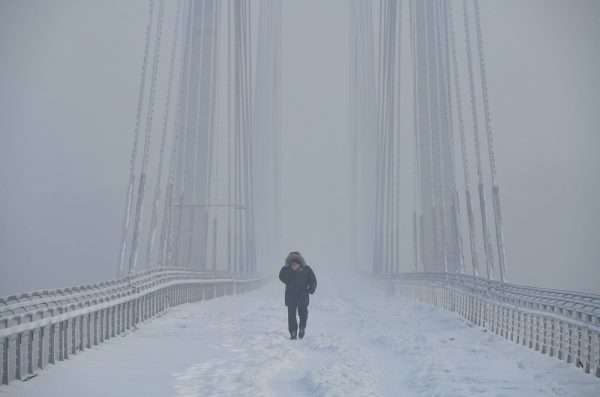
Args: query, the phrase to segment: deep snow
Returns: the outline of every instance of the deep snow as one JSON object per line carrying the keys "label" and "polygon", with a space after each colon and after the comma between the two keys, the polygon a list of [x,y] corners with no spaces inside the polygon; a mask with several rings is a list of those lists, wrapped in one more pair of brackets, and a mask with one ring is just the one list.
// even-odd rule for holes
{"label": "deep snow", "polygon": [[558,360],[542,355],[471,326],[455,314],[397,297],[389,297],[372,290],[358,278],[329,275],[315,266],[319,285],[309,307],[307,334],[304,340],[290,341],[287,331],[286,311],[283,305],[283,285],[275,278],[262,289],[245,294],[171,308],[161,317],[143,325],[125,337],[118,337],[48,369],[26,382],[16,382],[0,389],[0,396],[213,396],[550,396],[600,396],[600,380]]}

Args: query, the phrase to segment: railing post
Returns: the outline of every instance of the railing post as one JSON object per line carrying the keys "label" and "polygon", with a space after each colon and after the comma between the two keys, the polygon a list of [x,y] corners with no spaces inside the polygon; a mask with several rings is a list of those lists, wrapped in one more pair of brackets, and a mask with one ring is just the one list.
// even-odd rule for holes
{"label": "railing post", "polygon": [[549,342],[550,337],[549,332],[550,334],[550,325],[549,327],[550,320],[547,316],[543,316],[543,333],[542,348],[541,352],[544,354],[549,354],[550,346],[550,340]]}
{"label": "railing post", "polygon": [[125,333],[129,326],[128,324],[129,318],[129,311],[128,313],[129,307],[129,301],[128,303],[127,301],[122,303],[122,332]]}
{"label": "railing post", "polygon": [[134,330],[138,322],[140,312],[139,299],[140,298],[134,298],[131,302],[132,315],[131,320],[132,320],[131,327]]}
{"label": "railing post", "polygon": [[106,340],[110,339],[111,335],[111,311],[112,307],[106,307],[108,308],[104,309],[105,313],[105,327],[104,331],[105,339]]}
{"label": "railing post", "polygon": [[570,323],[568,326],[568,336],[567,357],[566,362],[569,363],[573,363],[574,361],[574,334],[573,327]]}
{"label": "railing post", "polygon": [[577,367],[578,366],[584,367],[584,344],[582,340],[584,332],[583,328],[582,328],[578,326],[577,328],[577,332],[576,359],[575,357],[576,363],[575,361]]}
{"label": "railing post", "polygon": [[109,339],[110,339],[111,324],[110,323],[111,317],[110,315],[111,311],[111,307],[106,307],[108,308],[103,309],[104,315],[104,328],[103,332],[105,341]]}
{"label": "railing post", "polygon": [[77,340],[76,336],[77,332],[77,317],[73,317],[72,319],[71,334],[71,352],[74,356],[77,352]]}
{"label": "railing post", "polygon": [[119,325],[119,329],[118,327],[119,332],[118,333],[120,334],[124,332],[125,310],[125,303],[121,303],[120,305],[119,303],[119,321],[118,319]]}
{"label": "railing post", "polygon": [[55,364],[55,350],[56,345],[55,336],[55,328],[56,324],[52,323],[49,327],[49,352],[48,363],[51,364]]}
{"label": "railing post", "polygon": [[33,350],[34,330],[30,330],[28,331],[27,352],[27,371],[29,375],[33,374],[34,372],[34,357]]}
{"label": "railing post", "polygon": [[99,337],[98,332],[98,312],[97,310],[93,312],[93,345],[98,345],[99,342],[98,337]]}
{"label": "railing post", "polygon": [[140,323],[144,322],[146,318],[146,298],[145,296],[141,296],[137,298],[139,308],[139,312],[138,321]]}
{"label": "railing post", "polygon": [[156,306],[156,291],[148,295],[148,301],[150,305],[149,308],[150,312],[147,314],[151,317],[149,318],[154,318],[154,313]]}
{"label": "railing post", "polygon": [[42,325],[39,329],[38,336],[38,368],[43,370],[44,366],[44,347],[45,331],[46,327]]}
{"label": "railing post", "polygon": [[150,317],[153,318],[155,317],[157,313],[157,309],[158,301],[157,297],[160,293],[157,291],[153,291],[150,296],[149,294],[150,310]]}
{"label": "railing post", "polygon": [[131,301],[127,301],[123,303],[124,307],[123,309],[124,311],[124,332],[125,332],[130,329],[131,323]]}
{"label": "railing post", "polygon": [[99,334],[98,339],[99,343],[103,343],[104,341],[104,324],[105,310],[101,308],[98,312],[99,322],[98,332]]}
{"label": "railing post", "polygon": [[585,360],[584,365],[584,369],[586,373],[590,373],[592,365],[592,334],[590,330],[586,328],[585,333],[585,345],[584,356]]}
{"label": "railing post", "polygon": [[58,340],[59,348],[59,361],[63,361],[66,357],[66,345],[65,341],[67,339],[65,338],[66,332],[66,320],[65,322],[64,320],[59,322],[59,331],[58,335],[59,341]]}
{"label": "railing post", "polygon": [[63,325],[63,331],[61,335],[62,340],[63,358],[64,359],[68,359],[70,353],[69,336],[72,332],[73,325],[70,319],[66,319],[61,321]]}
{"label": "railing post", "polygon": [[145,320],[147,320],[151,318],[151,313],[152,303],[151,298],[149,294],[145,294],[147,295],[144,295],[144,314]]}
{"label": "railing post", "polygon": [[501,313],[500,313],[502,321],[501,330],[502,334],[500,335],[507,339],[508,339],[508,333],[510,325],[509,320],[510,322],[510,318],[508,314],[509,310],[501,306]]}
{"label": "railing post", "polygon": [[594,363],[594,373],[596,377],[600,377],[600,333],[598,332],[594,332],[593,350],[592,361],[593,365]]}
{"label": "railing post", "polygon": [[87,313],[86,318],[86,333],[87,335],[86,346],[88,349],[91,348],[92,342],[91,343],[92,338],[91,331],[92,333],[91,326],[91,318],[92,314],[91,313]]}
{"label": "railing post", "polygon": [[149,295],[150,303],[150,317],[153,318],[158,314],[158,311],[160,299],[160,293],[161,295],[160,289],[156,291],[152,292],[150,296]]}
{"label": "railing post", "polygon": [[132,324],[132,307],[131,302],[130,300],[125,303],[126,320],[125,322],[126,330],[130,329],[130,328]]}
{"label": "railing post", "polygon": [[9,362],[9,354],[10,356],[9,347],[10,349],[9,341],[9,337],[7,336],[3,338],[2,345],[2,384],[7,385],[9,384],[9,373],[10,369]]}
{"label": "railing post", "polygon": [[540,329],[539,316],[535,315],[532,315],[532,320],[531,318],[532,325],[532,329],[534,332],[532,336],[531,347],[534,351],[539,351],[541,347],[540,346]]}
{"label": "railing post", "polygon": [[121,319],[121,323],[122,333],[126,332],[128,328],[128,317],[129,319],[128,310],[128,303],[127,301],[122,303],[121,314],[122,318]]}
{"label": "railing post", "polygon": [[62,338],[62,331],[63,325],[62,321],[57,322],[56,324],[54,337],[56,338],[57,350],[56,354],[57,354],[58,361],[62,361],[63,357]]}
{"label": "railing post", "polygon": [[149,314],[149,303],[148,296],[147,294],[142,297],[143,303],[143,321],[145,321],[150,317]]}
{"label": "railing post", "polygon": [[153,300],[154,304],[153,311],[153,315],[154,317],[158,315],[161,311],[162,302],[163,298],[163,290],[161,289],[162,290],[158,290],[153,293]]}
{"label": "railing post", "polygon": [[69,321],[68,319],[63,321],[64,325],[63,336],[63,359],[68,359],[69,357],[69,346],[68,342],[69,336]]}
{"label": "railing post", "polygon": [[500,306],[498,306],[498,335],[502,336],[502,337],[506,338],[505,333],[505,328],[507,324],[507,319],[505,316],[505,311],[504,307]]}
{"label": "railing post", "polygon": [[557,357],[561,360],[566,361],[565,340],[566,336],[565,333],[566,331],[563,322],[564,321],[558,320],[558,329],[559,327],[558,334],[559,338],[558,341],[559,347],[557,353]]}
{"label": "railing post", "polygon": [[120,335],[121,331],[121,320],[122,322],[121,315],[121,308],[122,304],[118,304],[115,308],[115,314],[114,312],[115,319],[114,324],[115,336]]}
{"label": "railing post", "polygon": [[548,343],[549,347],[549,356],[553,357],[557,357],[557,334],[556,321],[553,317],[549,319],[550,325],[550,339]]}
{"label": "railing post", "polygon": [[516,335],[516,342],[519,344],[524,345],[525,325],[523,320],[524,318],[523,313],[520,311],[515,310],[516,314],[516,321],[517,321],[515,329]]}
{"label": "railing post", "polygon": [[137,323],[137,319],[139,312],[138,301],[139,300],[135,298],[131,300],[130,301],[130,310],[131,314],[130,319],[130,329],[134,329]]}
{"label": "railing post", "polygon": [[85,337],[84,330],[84,315],[80,315],[79,318],[79,350],[82,351],[84,350],[84,335]]}
{"label": "railing post", "polygon": [[135,325],[139,324],[139,323],[143,322],[144,303],[142,295],[139,297],[135,298],[136,313],[135,320]]}
{"label": "railing post", "polygon": [[134,324],[133,322],[134,329],[141,320],[142,310],[142,302],[140,297],[134,299],[134,318],[133,316]]}
{"label": "railing post", "polygon": [[118,316],[116,315],[117,311],[118,305],[111,307],[111,337],[115,337],[117,333],[117,324],[116,324]]}
{"label": "railing post", "polygon": [[16,336],[15,340],[16,362],[16,369],[15,378],[19,380],[23,380],[22,373],[22,345],[21,347],[22,339],[22,333],[17,333]]}
{"label": "railing post", "polygon": [[531,347],[532,326],[532,319],[530,314],[526,313],[524,313],[524,322],[525,326],[524,341],[523,345],[527,347]]}

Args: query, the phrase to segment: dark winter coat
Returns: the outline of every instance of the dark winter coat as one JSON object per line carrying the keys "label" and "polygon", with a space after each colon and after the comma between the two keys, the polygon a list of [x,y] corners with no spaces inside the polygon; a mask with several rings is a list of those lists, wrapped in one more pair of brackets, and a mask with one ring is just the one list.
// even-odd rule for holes
{"label": "dark winter coat", "polygon": [[[309,303],[309,294],[313,294],[315,291],[317,286],[317,282],[315,274],[311,268],[305,264],[304,260],[301,255],[291,254],[286,260],[286,264],[282,268],[279,275],[280,280],[286,285],[285,294],[285,306],[307,306]],[[299,262],[301,265],[297,271],[292,270],[291,263],[294,260]]]}

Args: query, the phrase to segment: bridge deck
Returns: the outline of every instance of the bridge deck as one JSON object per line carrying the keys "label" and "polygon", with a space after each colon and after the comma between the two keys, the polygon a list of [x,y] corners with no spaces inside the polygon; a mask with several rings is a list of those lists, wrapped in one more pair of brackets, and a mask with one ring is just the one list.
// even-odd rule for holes
{"label": "bridge deck", "polygon": [[274,279],[262,289],[240,295],[171,308],[165,315],[146,324],[124,338],[115,338],[48,370],[26,382],[16,382],[2,389],[0,395],[21,397],[44,395],[79,396],[203,396],[216,395],[289,396],[365,396],[369,395],[402,396],[461,396],[472,395],[497,396],[600,396],[600,381],[568,364],[540,354],[469,325],[455,314],[427,305],[371,293],[359,280],[339,280],[320,271],[318,275],[320,284],[311,304],[306,339],[297,341],[288,340],[285,308],[283,304],[283,286]]}

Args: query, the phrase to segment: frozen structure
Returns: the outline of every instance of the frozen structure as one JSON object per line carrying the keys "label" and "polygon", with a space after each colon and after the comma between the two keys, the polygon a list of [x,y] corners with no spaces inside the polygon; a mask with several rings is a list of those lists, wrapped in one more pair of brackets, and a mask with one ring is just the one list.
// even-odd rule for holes
{"label": "frozen structure", "polygon": [[[82,287],[28,293],[0,298],[0,371],[2,384],[28,379],[42,369],[128,331],[174,306],[257,289],[271,281],[260,264],[277,262],[281,212],[281,1],[150,0],[122,231],[115,280]],[[379,1],[351,0],[349,25],[352,146],[352,241],[354,264],[376,288],[453,311],[469,323],[521,345],[572,364],[600,378],[600,296],[509,284],[502,228],[502,219],[478,0],[456,2],[437,0]],[[321,337],[322,351],[341,351],[352,362],[353,346]],[[341,311],[344,304],[332,296],[331,312]],[[287,352],[287,348],[266,339],[264,346]],[[230,302],[243,307],[243,300],[233,296]],[[340,372],[353,370],[351,364],[337,368]],[[320,379],[323,374],[311,372],[309,379]],[[207,373],[202,366],[191,368],[198,373]],[[390,307],[379,300],[373,306]],[[262,363],[249,361],[248,368]]]}

